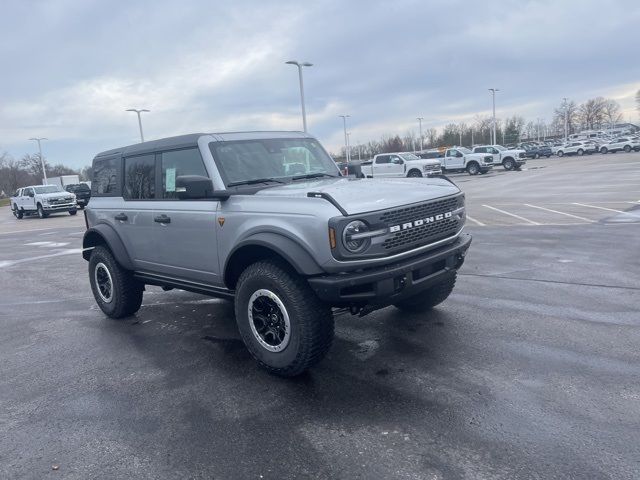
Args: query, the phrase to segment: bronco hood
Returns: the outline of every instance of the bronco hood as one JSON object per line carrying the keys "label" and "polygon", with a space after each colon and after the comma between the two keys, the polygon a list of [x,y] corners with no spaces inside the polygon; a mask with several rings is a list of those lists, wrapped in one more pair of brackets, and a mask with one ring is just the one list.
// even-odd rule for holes
{"label": "bronco hood", "polygon": [[447,196],[460,192],[458,187],[446,180],[438,178],[397,178],[375,179],[355,179],[342,177],[342,178],[301,181],[300,180],[287,185],[277,186],[260,190],[255,195],[260,196],[306,197],[309,192],[326,193],[332,196],[349,215],[358,214],[416,203]]}

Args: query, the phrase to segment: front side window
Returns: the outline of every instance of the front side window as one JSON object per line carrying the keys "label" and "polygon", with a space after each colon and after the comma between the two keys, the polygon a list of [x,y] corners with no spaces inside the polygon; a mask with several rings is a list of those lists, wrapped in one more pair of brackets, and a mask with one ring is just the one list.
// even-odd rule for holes
{"label": "front side window", "polygon": [[30,196],[32,194],[33,190],[30,188],[28,188],[23,190],[23,196]]}
{"label": "front side window", "polygon": [[210,149],[222,176],[226,184],[263,179],[277,179],[281,181],[292,180],[301,175],[314,175],[339,177],[339,172],[335,163],[315,139],[301,138],[299,139],[266,139],[214,142],[210,142]]}
{"label": "front side window", "polygon": [[151,199],[155,198],[155,154],[150,154],[126,158],[124,159],[124,185],[123,196],[125,199],[138,200]]}
{"label": "front side window", "polygon": [[193,175],[208,177],[199,149],[195,148],[181,150],[162,152],[161,157],[162,185],[162,198],[168,199],[177,198],[175,183],[178,176]]}

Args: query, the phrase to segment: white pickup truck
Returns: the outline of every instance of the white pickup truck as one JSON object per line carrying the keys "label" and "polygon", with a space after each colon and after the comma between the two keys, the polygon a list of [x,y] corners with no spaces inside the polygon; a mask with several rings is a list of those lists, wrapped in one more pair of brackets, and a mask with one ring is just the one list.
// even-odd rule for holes
{"label": "white pickup truck", "polygon": [[461,172],[465,171],[471,175],[483,174],[489,172],[493,167],[493,155],[474,153],[466,147],[455,147],[446,150],[444,157],[439,159],[443,172]]}
{"label": "white pickup truck", "polygon": [[56,185],[35,185],[18,189],[10,199],[10,204],[13,214],[17,219],[21,219],[26,215],[31,215],[36,214],[41,218],[45,218],[53,213],[67,212],[71,215],[76,215],[77,211],[76,198],[74,194],[63,190]]}
{"label": "white pickup truck", "polygon": [[443,174],[440,163],[437,159],[422,159],[414,154],[407,152],[399,152],[395,153],[388,153],[375,155],[371,161],[363,162],[361,166],[362,175],[367,178],[396,177],[426,177]]}
{"label": "white pickup truck", "polygon": [[483,146],[476,146],[473,150],[474,153],[492,154],[494,160],[494,164],[501,164],[505,170],[519,170],[526,162],[526,151],[522,149],[508,149],[500,145],[485,145]]}

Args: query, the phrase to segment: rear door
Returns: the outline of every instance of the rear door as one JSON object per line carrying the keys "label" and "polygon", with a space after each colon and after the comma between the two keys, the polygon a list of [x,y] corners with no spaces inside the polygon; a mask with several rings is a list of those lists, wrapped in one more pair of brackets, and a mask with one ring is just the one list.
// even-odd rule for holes
{"label": "rear door", "polygon": [[223,283],[221,279],[216,238],[217,216],[219,201],[206,199],[200,200],[180,200],[176,193],[175,181],[178,176],[189,175],[210,176],[206,169],[198,147],[167,151],[158,154],[158,166],[159,184],[158,199],[154,203],[153,226],[153,237],[155,241],[155,247],[151,253],[154,270],[161,274],[215,285]]}

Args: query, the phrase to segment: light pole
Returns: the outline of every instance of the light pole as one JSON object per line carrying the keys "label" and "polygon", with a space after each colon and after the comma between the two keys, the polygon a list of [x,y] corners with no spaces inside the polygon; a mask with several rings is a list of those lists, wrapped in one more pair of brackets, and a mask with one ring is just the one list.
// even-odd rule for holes
{"label": "light pole", "polygon": [[346,161],[349,162],[348,141],[348,136],[346,128],[346,119],[351,117],[349,116],[351,115],[344,114],[343,115],[339,115],[343,120],[344,137],[345,141],[345,151]]}
{"label": "light pole", "polygon": [[141,139],[141,143],[145,142],[144,141],[143,128],[142,129],[141,114],[143,112],[150,112],[150,110],[144,109],[127,109],[126,111],[130,112],[134,112],[137,114],[139,126],[140,135]]}
{"label": "light pole", "polygon": [[471,127],[471,145],[472,149],[474,145],[474,129],[475,128]]}
{"label": "light pole", "polygon": [[493,116],[492,126],[493,132],[493,139],[492,144],[496,144],[496,126],[495,105],[495,93],[501,90],[494,88],[489,88],[488,90],[492,92]]}
{"label": "light pole", "polygon": [[419,120],[419,125],[420,143],[420,151],[424,150],[423,149],[423,143],[422,124],[422,120],[424,120],[424,117],[417,117],[418,122]]}
{"label": "light pole", "polygon": [[349,163],[350,161],[351,155],[351,151],[350,138],[351,132],[347,132],[347,140],[348,158]]}
{"label": "light pole", "polygon": [[48,182],[46,174],[46,171],[44,159],[42,154],[41,143],[42,140],[48,140],[47,138],[43,137],[36,137],[28,139],[37,142],[39,151],[39,155],[42,167],[43,173],[43,185],[46,185]]}
{"label": "light pole", "polygon": [[361,144],[358,140],[357,142],[358,154],[358,161],[361,161]]}
{"label": "light pole", "polygon": [[305,105],[304,90],[302,68],[305,67],[310,67],[314,65],[308,62],[300,62],[293,60],[285,62],[287,64],[296,65],[298,69],[299,77],[299,85],[300,89],[301,105],[303,124],[303,128],[304,132],[307,132],[307,126]]}
{"label": "light pole", "polygon": [[565,144],[568,140],[568,111],[567,98],[563,96],[564,112],[564,130]]}

